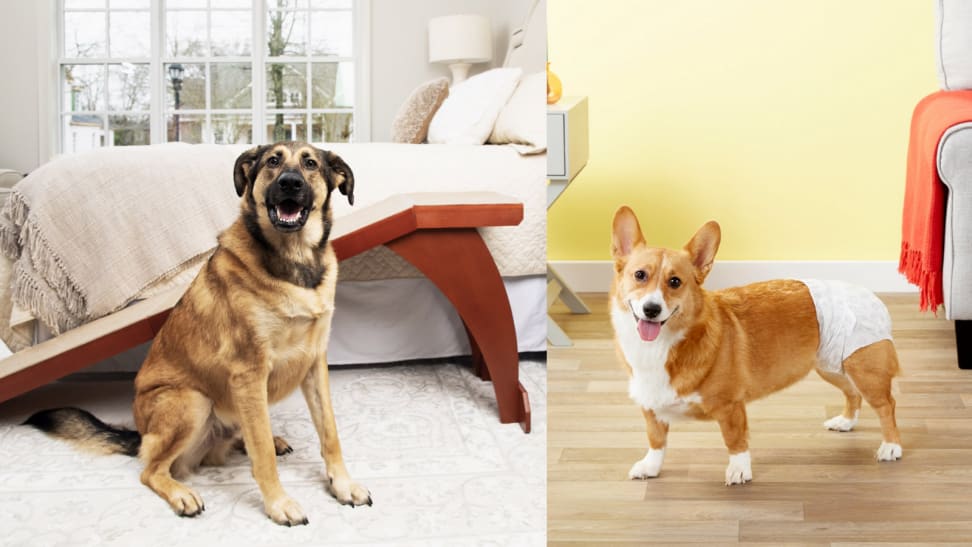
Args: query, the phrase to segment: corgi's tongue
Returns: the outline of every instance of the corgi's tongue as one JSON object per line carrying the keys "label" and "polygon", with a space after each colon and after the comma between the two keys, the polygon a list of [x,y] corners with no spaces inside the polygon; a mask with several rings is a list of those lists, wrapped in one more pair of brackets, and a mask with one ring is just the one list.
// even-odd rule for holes
{"label": "corgi's tongue", "polygon": [[643,341],[654,341],[659,335],[661,327],[661,323],[648,321],[640,319],[639,318],[637,326],[638,333]]}

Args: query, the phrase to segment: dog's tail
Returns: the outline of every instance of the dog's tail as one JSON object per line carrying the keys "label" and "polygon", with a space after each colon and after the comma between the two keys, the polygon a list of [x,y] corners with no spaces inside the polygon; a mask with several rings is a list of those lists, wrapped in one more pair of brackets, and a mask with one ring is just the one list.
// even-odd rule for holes
{"label": "dog's tail", "polygon": [[137,456],[141,443],[141,436],[139,432],[106,424],[87,411],[77,408],[70,407],[45,410],[36,413],[29,417],[22,425],[30,425],[54,437],[68,441],[80,449],[101,454],[122,454],[130,456]]}

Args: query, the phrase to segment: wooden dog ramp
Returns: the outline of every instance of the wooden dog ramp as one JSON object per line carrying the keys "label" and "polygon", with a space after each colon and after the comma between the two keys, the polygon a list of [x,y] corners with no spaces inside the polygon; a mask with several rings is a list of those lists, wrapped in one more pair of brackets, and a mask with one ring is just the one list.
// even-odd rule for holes
{"label": "wooden dog ramp", "polygon": [[[477,228],[488,226],[510,226],[519,224],[524,216],[522,203],[501,194],[486,192],[456,193],[414,193],[394,196],[336,219],[331,234],[332,245],[340,261],[379,245],[385,245],[411,263],[439,288],[454,306],[464,323],[472,349],[474,368],[480,377],[493,382],[501,423],[518,423],[529,434],[531,418],[528,394],[518,380],[519,362],[513,316],[500,274]],[[152,339],[159,330],[186,287],[181,287],[140,302],[64,333],[52,339],[23,350],[0,361],[0,402],[21,394]]]}

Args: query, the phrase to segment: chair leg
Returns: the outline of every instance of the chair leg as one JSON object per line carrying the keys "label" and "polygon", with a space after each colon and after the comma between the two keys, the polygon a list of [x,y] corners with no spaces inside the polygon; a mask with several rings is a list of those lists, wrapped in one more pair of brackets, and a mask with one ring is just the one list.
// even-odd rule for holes
{"label": "chair leg", "polygon": [[494,386],[501,423],[519,423],[526,433],[530,431],[530,412],[528,394],[518,380],[519,362],[515,329],[508,297],[499,272],[488,249],[475,228],[453,229],[418,230],[385,245],[410,262],[438,287],[454,306],[465,325],[473,348],[475,363],[477,347]]}
{"label": "chair leg", "polygon": [[972,370],[972,320],[955,320],[955,330],[957,355],[959,368]]}

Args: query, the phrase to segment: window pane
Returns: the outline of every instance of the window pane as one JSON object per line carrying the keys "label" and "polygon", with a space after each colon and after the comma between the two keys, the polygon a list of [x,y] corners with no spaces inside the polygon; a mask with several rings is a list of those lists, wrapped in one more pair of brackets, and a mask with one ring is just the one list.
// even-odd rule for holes
{"label": "window pane", "polygon": [[63,83],[62,87],[63,97],[63,111],[105,110],[105,78],[103,65],[64,65],[63,70]]}
{"label": "window pane", "polygon": [[328,113],[324,114],[312,114],[312,142],[350,142],[353,132],[353,115],[350,113]]}
{"label": "window pane", "polygon": [[344,62],[340,63],[312,63],[312,108],[351,108],[354,104],[354,67],[352,63]]}
{"label": "window pane", "polygon": [[105,12],[65,12],[64,17],[64,53],[66,57],[81,58],[103,57],[106,55],[105,40]]}
{"label": "window pane", "polygon": [[203,126],[205,117],[200,114],[179,114],[178,113],[167,116],[167,142],[174,142],[203,143]]}
{"label": "window pane", "polygon": [[110,9],[148,9],[150,6],[150,0],[110,0]]}
{"label": "window pane", "polygon": [[250,56],[251,48],[252,25],[251,13],[247,11],[222,11],[212,14],[211,23],[212,55],[217,56]]}
{"label": "window pane", "polygon": [[252,107],[252,68],[250,64],[235,64],[213,63],[211,67],[211,89],[213,94],[211,104],[213,109],[226,108],[244,108],[248,109]]}
{"label": "window pane", "polygon": [[[170,70],[171,64],[165,64],[162,76],[166,86],[166,103],[167,109],[205,109],[205,64],[180,64],[183,68],[181,81],[174,81]],[[177,86],[179,89],[177,102],[176,91]]]}
{"label": "window pane", "polygon": [[150,13],[146,11],[136,11],[132,12],[126,11],[118,12],[112,11],[109,15],[109,33],[110,55],[114,57],[148,57],[150,53],[149,41],[151,32]]}
{"label": "window pane", "polygon": [[267,0],[267,7],[271,9],[306,9],[308,6],[308,0]]}
{"label": "window pane", "polygon": [[267,73],[267,107],[272,108],[306,108],[306,63],[290,64],[275,63],[268,65]]}
{"label": "window pane", "polygon": [[353,33],[352,16],[350,11],[341,11],[335,12],[324,11],[311,13],[311,43],[310,47],[312,55],[328,55],[344,57],[350,57],[352,53]]}
{"label": "window pane", "polygon": [[252,5],[251,0],[212,0],[210,5],[214,8],[250,8]]}
{"label": "window pane", "polygon": [[102,117],[97,115],[77,114],[62,117],[62,153],[76,153],[103,147],[105,142]]}
{"label": "window pane", "polygon": [[96,8],[105,8],[105,0],[64,0],[64,8],[67,10],[73,9]]}
{"label": "window pane", "polygon": [[146,145],[150,144],[150,123],[148,115],[132,114],[124,115],[111,115],[109,118],[109,134],[111,145],[115,146]]}
{"label": "window pane", "polygon": [[141,110],[146,111],[150,109],[149,64],[125,64],[108,65],[108,109],[116,111]]}
{"label": "window pane", "polygon": [[172,56],[208,56],[207,35],[207,13],[191,11],[168,11],[166,25],[166,52]]}
{"label": "window pane", "polygon": [[351,0],[311,0],[311,8],[332,8],[351,9]]}
{"label": "window pane", "polygon": [[281,113],[279,114],[272,114],[267,117],[267,136],[271,142],[291,140],[304,141],[308,141],[307,136],[306,115],[303,113]]}
{"label": "window pane", "polygon": [[307,51],[307,13],[302,11],[269,11],[267,18],[267,52],[270,57],[293,55],[305,55]]}
{"label": "window pane", "polygon": [[167,0],[166,7],[170,9],[175,8],[200,8],[205,9],[207,6],[207,0]]}
{"label": "window pane", "polygon": [[252,143],[252,116],[248,115],[212,115],[213,144],[248,144]]}

